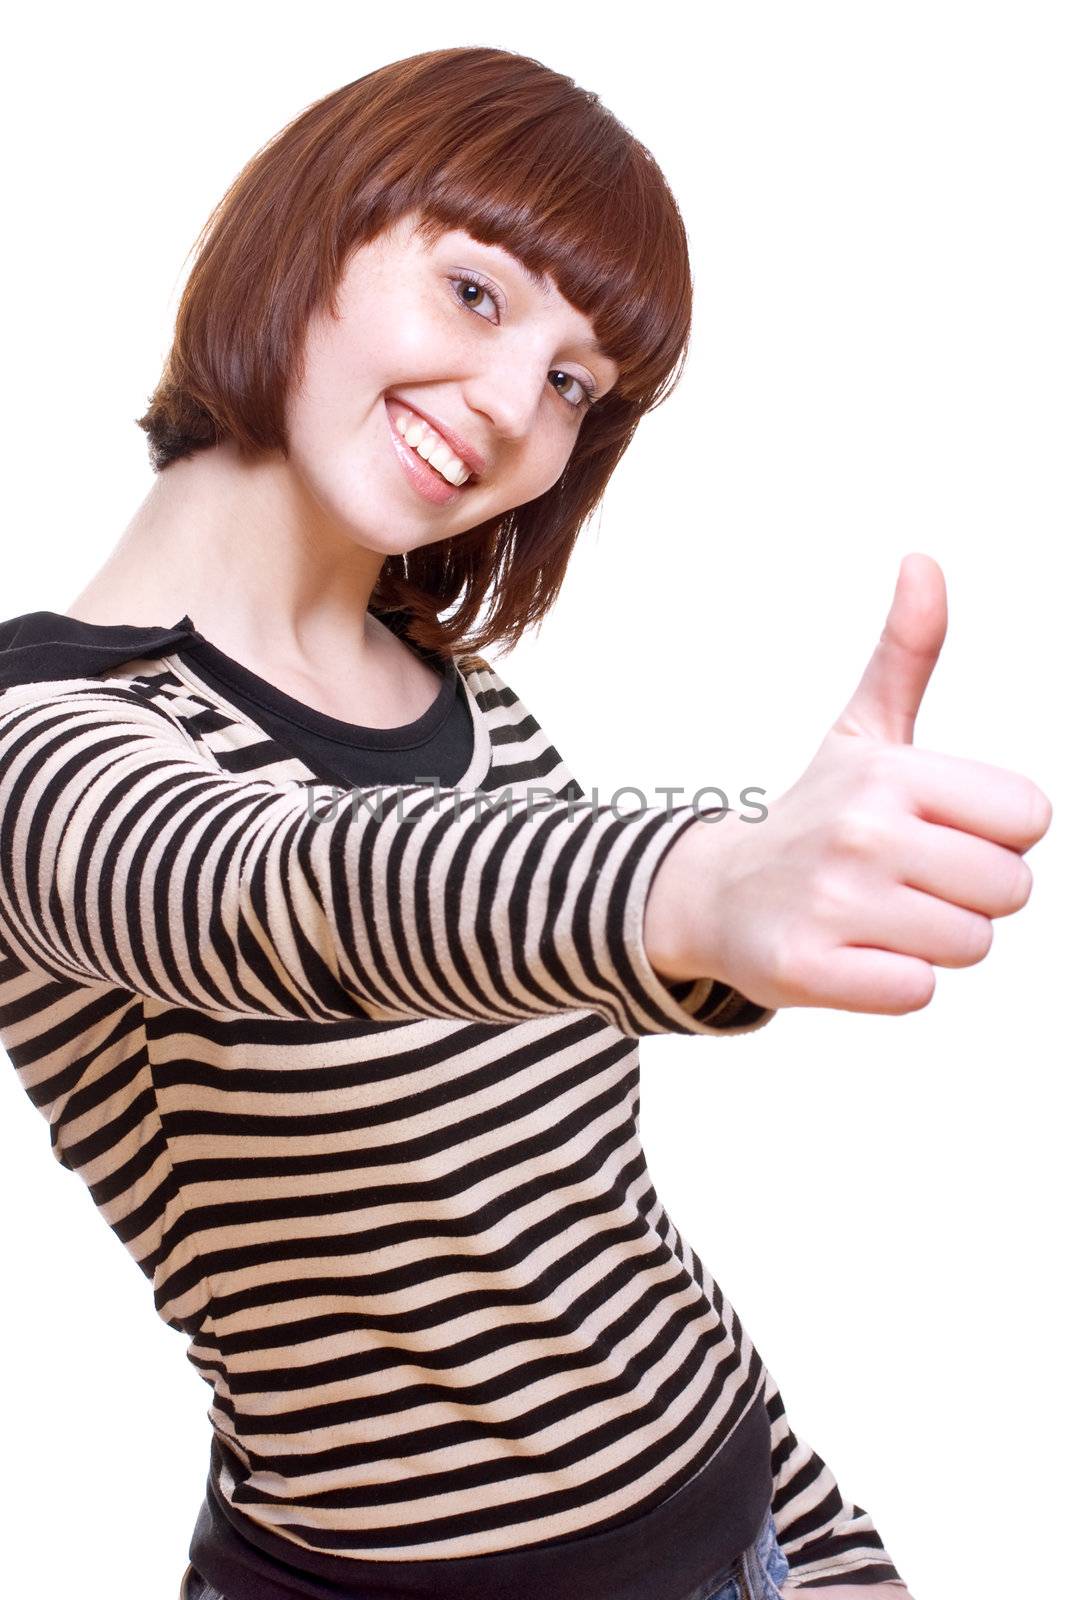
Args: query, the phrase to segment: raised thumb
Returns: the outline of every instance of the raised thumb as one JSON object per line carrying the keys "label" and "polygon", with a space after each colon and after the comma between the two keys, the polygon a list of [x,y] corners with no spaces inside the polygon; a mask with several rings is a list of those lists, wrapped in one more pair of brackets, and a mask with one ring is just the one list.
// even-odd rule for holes
{"label": "raised thumb", "polygon": [[835,732],[870,736],[894,743],[911,743],[920,703],[939,655],[947,630],[947,602],[944,576],[938,564],[924,553],[914,552],[904,556],[899,569],[894,596],[882,634],[853,695],[833,727]]}

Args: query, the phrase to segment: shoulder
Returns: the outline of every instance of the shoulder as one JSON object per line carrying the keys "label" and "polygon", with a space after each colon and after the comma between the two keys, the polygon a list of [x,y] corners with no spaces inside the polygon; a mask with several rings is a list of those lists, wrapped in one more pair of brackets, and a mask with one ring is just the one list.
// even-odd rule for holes
{"label": "shoulder", "polygon": [[462,654],[454,658],[457,671],[465,678],[483,710],[487,711],[503,707],[522,706],[520,698],[494,665],[483,656],[475,654]]}
{"label": "shoulder", "polygon": [[494,772],[499,779],[510,783],[529,782],[549,787],[560,798],[580,798],[585,794],[575,775],[537,715],[492,663],[477,654],[456,658],[457,668],[465,679],[489,728],[489,736],[494,752]]}
{"label": "shoulder", "polygon": [[482,714],[488,720],[491,729],[521,728],[525,734],[540,732],[540,724],[527,704],[490,661],[480,655],[466,655],[455,659],[456,669],[464,679]]}
{"label": "shoulder", "polygon": [[147,735],[156,735],[187,749],[196,745],[183,725],[180,706],[163,686],[135,678],[90,676],[64,678],[0,685],[0,733],[6,742],[13,737],[36,730],[45,733],[97,728],[106,731],[121,727]]}

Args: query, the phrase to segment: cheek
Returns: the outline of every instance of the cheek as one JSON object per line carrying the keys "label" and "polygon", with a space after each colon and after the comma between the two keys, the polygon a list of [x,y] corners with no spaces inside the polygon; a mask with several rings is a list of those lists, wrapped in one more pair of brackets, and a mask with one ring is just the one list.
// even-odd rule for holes
{"label": "cheek", "polygon": [[322,424],[363,418],[383,391],[404,382],[429,381],[447,374],[456,354],[456,330],[449,327],[446,314],[419,302],[414,294],[375,292],[349,295],[343,303],[341,320],[322,319],[309,331],[303,389],[293,397],[293,412],[310,420],[318,418]]}
{"label": "cheek", "polygon": [[321,457],[327,457],[336,450],[337,440],[352,426],[347,420],[339,398],[344,390],[319,381],[319,375],[309,373],[309,380],[289,397],[286,407],[286,427],[291,459],[294,466],[303,467]]}
{"label": "cheek", "polygon": [[537,499],[552,489],[562,475],[570,454],[570,444],[545,441],[539,445],[531,441],[526,452],[514,460],[506,470],[501,471],[497,482],[485,488],[485,511],[480,515],[487,516],[502,513]]}
{"label": "cheek", "polygon": [[340,336],[340,330],[319,326],[309,331],[299,384],[292,385],[286,399],[285,414],[290,444],[313,448],[316,438],[326,441],[361,399],[367,379],[360,376],[362,364],[356,351],[349,348],[351,342]]}
{"label": "cheek", "polygon": [[558,482],[571,458],[577,437],[576,431],[568,427],[565,420],[561,426],[545,430],[545,435],[536,445],[532,444],[528,472],[537,485],[526,498],[533,498],[548,491]]}
{"label": "cheek", "polygon": [[380,388],[418,378],[430,381],[446,375],[463,353],[462,327],[445,302],[435,304],[425,296],[412,292],[396,297],[380,297],[373,307],[368,307],[355,325],[361,331],[349,340],[349,352],[362,371],[375,373]]}
{"label": "cheek", "polygon": [[391,384],[447,384],[450,379],[460,379],[469,368],[469,361],[462,342],[431,317],[409,314],[397,321],[386,361],[379,367],[382,389]]}

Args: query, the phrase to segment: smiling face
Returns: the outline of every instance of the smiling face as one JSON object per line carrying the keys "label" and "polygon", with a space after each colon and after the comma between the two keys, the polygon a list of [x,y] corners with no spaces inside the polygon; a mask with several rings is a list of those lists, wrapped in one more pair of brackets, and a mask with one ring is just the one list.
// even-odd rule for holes
{"label": "smiling face", "polygon": [[613,361],[596,350],[592,324],[550,284],[544,289],[532,282],[517,259],[502,247],[479,243],[463,230],[451,230],[429,246],[415,232],[417,218],[409,217],[350,256],[337,292],[338,320],[321,311],[308,324],[303,381],[289,396],[286,409],[291,469],[338,532],[383,555],[399,553],[455,535],[542,495],[561,477],[593,395],[603,395],[619,377]]}

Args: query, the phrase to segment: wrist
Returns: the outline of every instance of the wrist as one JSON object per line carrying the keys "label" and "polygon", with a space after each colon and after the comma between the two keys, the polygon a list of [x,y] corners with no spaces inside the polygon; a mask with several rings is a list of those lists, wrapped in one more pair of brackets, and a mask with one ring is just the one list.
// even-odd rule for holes
{"label": "wrist", "polygon": [[715,977],[710,908],[714,905],[715,860],[721,857],[721,840],[714,835],[729,819],[718,822],[696,821],[676,836],[657,865],[645,903],[643,930],[645,953],[650,966],[665,983]]}

